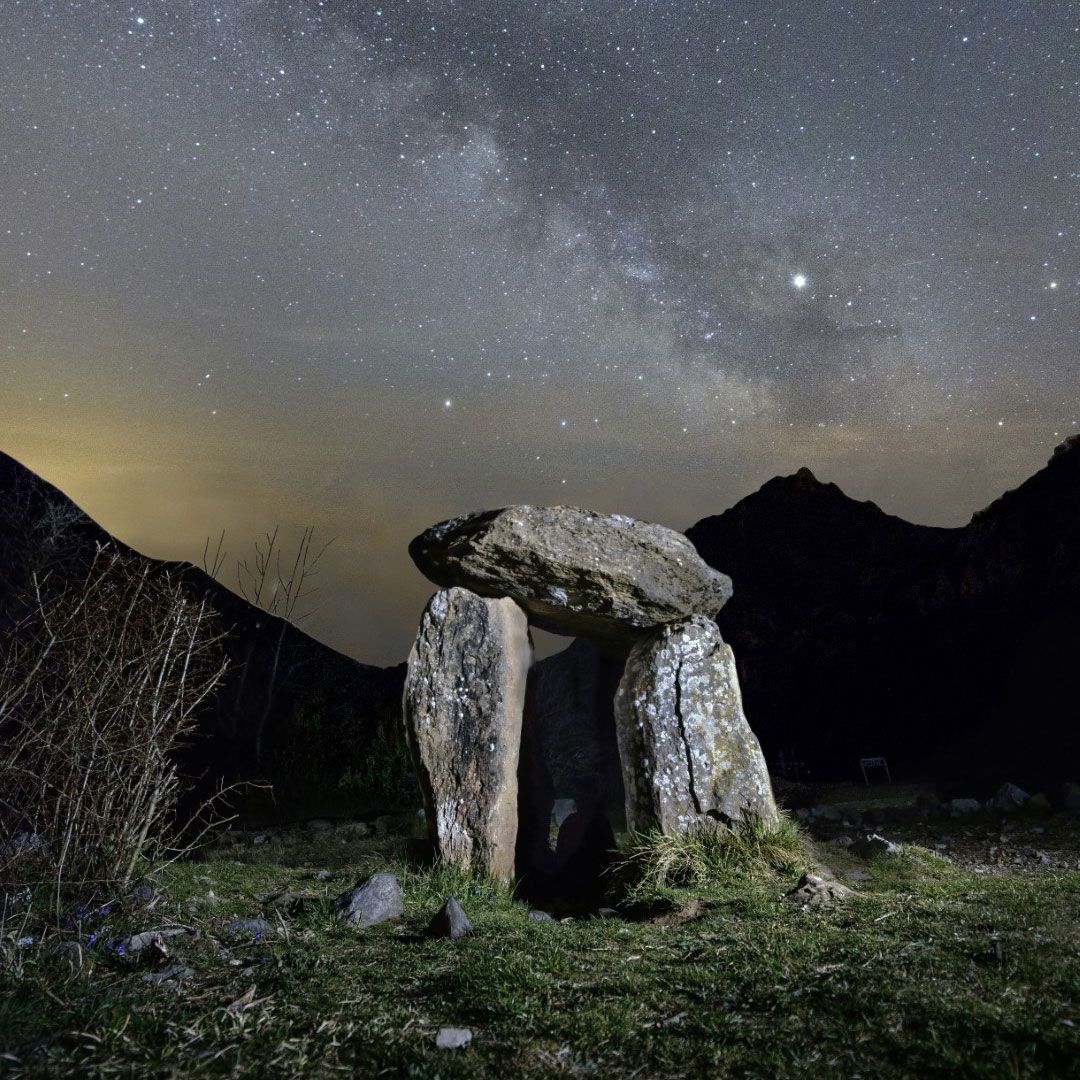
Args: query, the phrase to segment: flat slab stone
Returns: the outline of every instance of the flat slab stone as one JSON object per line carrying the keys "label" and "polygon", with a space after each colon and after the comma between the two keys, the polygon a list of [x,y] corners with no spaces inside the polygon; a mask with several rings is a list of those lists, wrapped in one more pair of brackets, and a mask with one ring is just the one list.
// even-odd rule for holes
{"label": "flat slab stone", "polygon": [[526,681],[533,654],[525,614],[511,599],[487,599],[460,587],[438,591],[425,609],[409,660],[403,698],[406,731],[423,799],[429,835],[440,858],[453,865],[479,870],[497,878],[510,879],[514,875],[518,817],[518,771]]}
{"label": "flat slab stone", "polygon": [[412,541],[408,550],[419,569],[439,586],[462,586],[482,596],[510,597],[524,608],[533,624],[556,633],[627,642],[660,625],[700,613],[713,616],[732,595],[731,579],[706,564],[686,537],[671,529],[620,515],[607,515],[572,507],[542,507],[523,505],[465,515],[433,526]]}
{"label": "flat slab stone", "polygon": [[733,653],[710,618],[699,617],[666,626],[633,647],[615,698],[616,729],[623,771],[628,829],[638,831],[654,829],[673,835],[709,818],[738,823],[753,815],[774,826],[779,820],[767,768],[759,743],[744,715]]}

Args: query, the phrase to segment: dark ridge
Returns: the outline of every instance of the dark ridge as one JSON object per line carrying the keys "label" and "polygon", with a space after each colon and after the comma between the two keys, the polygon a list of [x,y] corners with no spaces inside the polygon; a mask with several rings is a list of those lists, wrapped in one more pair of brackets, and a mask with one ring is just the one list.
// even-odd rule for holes
{"label": "dark ridge", "polygon": [[738,659],[748,715],[772,762],[799,762],[817,777],[857,777],[859,756],[887,755],[900,772],[938,771],[945,779],[1013,779],[1037,786],[1068,778],[1080,753],[1080,575],[1080,437],[1060,445],[1045,468],[980,512],[964,528],[944,529],[916,525],[846,496],[836,485],[818,481],[807,469],[775,479],[722,514],[704,519],[686,532],[705,560],[734,580],[734,597],[717,618]]}
{"label": "dark ridge", "polygon": [[202,721],[201,735],[185,753],[185,771],[201,779],[194,789],[197,796],[220,782],[248,780],[273,786],[273,791],[254,791],[239,804],[249,817],[268,818],[376,811],[390,808],[401,799],[401,783],[409,769],[400,725],[400,700],[404,679],[404,664],[385,669],[358,662],[313,639],[298,628],[250,604],[193,564],[148,558],[111,536],[62,492],[6,454],[0,453],[0,634],[11,629],[23,609],[20,605],[34,571],[49,573],[52,583],[78,583],[98,545],[107,545],[155,573],[178,575],[196,597],[207,599],[225,636],[224,647],[230,662],[228,677]]}

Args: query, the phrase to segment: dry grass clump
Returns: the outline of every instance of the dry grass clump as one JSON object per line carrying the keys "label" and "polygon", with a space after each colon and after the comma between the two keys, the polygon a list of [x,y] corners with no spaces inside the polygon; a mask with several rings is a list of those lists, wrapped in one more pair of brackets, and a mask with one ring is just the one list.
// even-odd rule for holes
{"label": "dry grass clump", "polygon": [[33,573],[26,617],[0,642],[0,886],[9,891],[48,884],[51,904],[59,912],[63,893],[126,887],[144,863],[162,861],[179,846],[182,832],[176,811],[182,783],[174,753],[194,731],[199,709],[220,683],[225,666],[205,602],[192,599],[176,576],[138,565],[103,546],[76,582]]}

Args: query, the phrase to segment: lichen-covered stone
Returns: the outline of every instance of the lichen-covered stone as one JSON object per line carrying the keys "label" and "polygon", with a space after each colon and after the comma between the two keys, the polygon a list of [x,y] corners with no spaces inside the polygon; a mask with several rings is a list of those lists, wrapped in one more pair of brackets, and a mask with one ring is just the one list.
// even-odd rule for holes
{"label": "lichen-covered stone", "polygon": [[668,834],[683,831],[707,817],[738,823],[753,814],[768,824],[777,824],[778,816],[765,761],[758,741],[744,715],[734,658],[712,620],[700,616],[667,626],[633,647],[615,698],[615,713],[626,798],[627,826],[634,831],[657,829]]}
{"label": "lichen-covered stone", "polygon": [[498,878],[512,878],[518,822],[518,768],[525,686],[532,653],[525,613],[510,599],[486,599],[460,587],[437,592],[425,609],[409,660],[403,702],[406,730],[424,802],[429,834],[439,857],[452,865],[477,869]]}
{"label": "lichen-covered stone", "polygon": [[468,514],[433,526],[411,542],[408,551],[422,572],[440,586],[461,585],[480,595],[510,597],[523,607],[535,625],[554,632],[620,643],[625,648],[643,632],[696,613],[715,615],[731,596],[731,579],[707,565],[687,538],[674,530],[621,515],[606,515],[571,507],[540,507],[523,505]]}

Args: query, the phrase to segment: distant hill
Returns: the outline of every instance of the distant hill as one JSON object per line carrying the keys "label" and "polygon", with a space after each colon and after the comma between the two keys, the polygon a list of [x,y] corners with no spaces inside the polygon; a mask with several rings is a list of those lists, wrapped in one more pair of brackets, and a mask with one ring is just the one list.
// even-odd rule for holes
{"label": "distant hill", "polygon": [[734,579],[734,596],[717,619],[737,655],[748,715],[774,765],[781,760],[804,762],[818,778],[858,774],[859,756],[886,755],[895,771],[936,772],[945,780],[998,782],[1006,778],[1039,786],[1080,773],[1080,437],[1061,445],[1045,468],[974,516],[969,525],[951,530],[918,526],[886,514],[871,502],[857,502],[805,469],[773,480],[720,515],[703,519],[686,532],[704,559]]}
{"label": "distant hill", "polygon": [[[171,571],[180,575],[195,596],[207,597],[222,630],[231,667],[213,707],[204,717],[202,736],[186,753],[185,770],[202,778],[198,788],[205,790],[218,779],[263,781],[273,784],[273,792],[250,793],[239,804],[248,817],[271,818],[332,813],[339,809],[380,811],[400,797],[402,775],[409,770],[399,716],[405,665],[385,669],[362,664],[314,640],[299,629],[255,607],[191,564],[147,559],[107,533],[65,495],[11,457],[0,453],[0,636],[20,614],[19,602],[34,569],[77,582],[97,544],[107,544],[159,572]],[[280,639],[279,678],[271,680],[271,670]]]}

